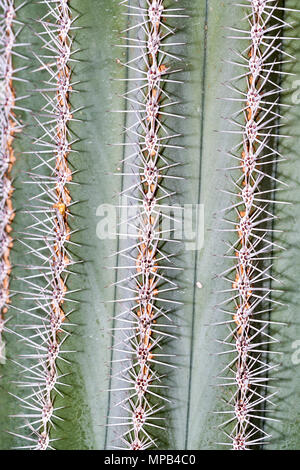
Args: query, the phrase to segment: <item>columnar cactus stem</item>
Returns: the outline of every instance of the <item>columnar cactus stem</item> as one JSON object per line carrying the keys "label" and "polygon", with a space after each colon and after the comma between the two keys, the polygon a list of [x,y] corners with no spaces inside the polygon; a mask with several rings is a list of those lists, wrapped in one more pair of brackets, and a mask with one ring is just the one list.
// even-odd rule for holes
{"label": "columnar cactus stem", "polygon": [[0,57],[0,84],[1,88],[0,93],[0,137],[1,141],[0,158],[0,363],[5,360],[5,343],[2,336],[5,326],[5,318],[10,300],[9,283],[11,271],[10,251],[12,247],[11,226],[14,216],[14,212],[12,202],[12,195],[13,189],[10,177],[11,170],[15,160],[13,146],[14,134],[19,131],[21,127],[16,118],[14,112],[16,105],[15,91],[13,85],[14,76],[13,59],[14,49],[16,45],[16,37],[14,31],[16,12],[14,0],[2,0],[0,3],[0,44],[1,48]]}
{"label": "columnar cactus stem", "polygon": [[[231,288],[221,292],[229,292],[228,298],[222,305],[234,303],[234,310],[225,312],[233,317],[225,322],[232,325],[231,331],[222,343],[230,347],[224,354],[233,353],[233,358],[228,366],[224,369],[229,375],[221,379],[233,392],[228,402],[230,409],[224,412],[227,420],[223,424],[225,433],[229,438],[234,449],[245,450],[263,443],[271,437],[264,429],[263,424],[266,420],[275,421],[265,410],[266,406],[273,405],[272,398],[277,392],[268,385],[270,371],[278,366],[267,361],[268,345],[278,341],[268,333],[270,307],[274,305],[270,283],[277,281],[271,274],[273,251],[279,247],[272,240],[272,221],[276,218],[272,213],[273,204],[278,203],[272,196],[274,190],[273,183],[284,184],[275,177],[271,170],[283,158],[276,148],[276,139],[285,137],[278,135],[278,121],[281,117],[278,108],[278,100],[282,89],[276,77],[281,74],[280,66],[292,57],[282,50],[283,31],[283,26],[288,26],[280,16],[285,8],[278,8],[278,2],[274,0],[248,0],[250,11],[247,17],[248,30],[231,28],[235,35],[230,37],[251,42],[243,54],[236,52],[240,63],[230,62],[241,67],[243,72],[232,80],[228,87],[242,95],[243,108],[240,112],[234,114],[230,120],[237,130],[228,131],[241,135],[241,141],[230,153],[236,163],[229,171],[241,170],[241,174],[234,182],[238,195],[238,202],[224,210],[235,211],[238,221],[225,220],[232,227],[228,230],[237,233],[237,239],[230,248],[226,256],[235,259],[233,267],[222,273],[221,277],[231,284]],[[246,79],[247,88],[245,92],[240,92],[237,81]],[[227,274],[234,273],[234,280]],[[227,425],[233,426],[227,431]],[[241,155],[236,154],[240,149]]]}
{"label": "columnar cactus stem", "polygon": [[[39,202],[28,210],[34,219],[33,224],[28,227],[24,239],[31,241],[30,252],[38,258],[39,265],[29,267],[34,273],[22,279],[29,290],[26,294],[26,299],[35,303],[34,307],[22,311],[34,320],[35,324],[24,327],[34,330],[30,337],[20,335],[36,353],[25,356],[31,360],[31,365],[23,366],[28,381],[19,383],[21,386],[32,387],[28,396],[20,399],[26,413],[18,416],[27,420],[26,426],[31,430],[32,436],[23,436],[31,443],[28,447],[39,450],[51,448],[51,431],[53,419],[60,419],[55,414],[54,402],[58,387],[62,385],[59,373],[59,360],[65,360],[62,355],[67,352],[61,349],[68,334],[64,330],[68,314],[64,305],[69,302],[72,291],[67,290],[67,278],[74,262],[68,248],[72,233],[68,224],[72,203],[68,187],[72,182],[72,172],[68,163],[72,144],[69,124],[73,117],[70,102],[70,94],[72,90],[70,63],[72,59],[70,31],[72,27],[71,13],[67,0],[53,0],[44,2],[48,8],[47,14],[40,21],[44,31],[38,34],[43,43],[43,49],[49,52],[46,59],[36,55],[41,65],[38,70],[49,73],[46,89],[40,91],[46,102],[39,115],[47,117],[44,121],[35,117],[42,130],[42,135],[34,141],[42,149],[35,152],[39,162],[36,166],[37,170],[44,169],[46,174],[30,172],[31,182],[38,188],[39,193],[31,199]],[[29,242],[20,241],[29,248]]]}
{"label": "columnar cactus stem", "polygon": [[[132,4],[127,1],[122,2],[130,14],[139,19],[136,24],[125,31],[129,49],[137,51],[135,58],[123,64],[138,75],[134,84],[124,96],[136,121],[128,126],[126,130],[130,143],[124,144],[132,146],[132,152],[125,160],[128,168],[127,176],[132,172],[136,181],[122,192],[122,196],[127,196],[131,208],[135,208],[135,214],[128,217],[128,225],[135,228],[134,243],[117,254],[133,264],[129,266],[130,273],[128,277],[117,282],[118,286],[132,294],[128,297],[117,301],[125,304],[125,308],[118,317],[120,328],[125,334],[123,349],[115,345],[116,351],[125,353],[127,357],[120,362],[125,365],[120,374],[120,379],[127,384],[128,389],[115,389],[132,391],[119,405],[125,410],[126,416],[121,417],[124,421],[112,425],[124,430],[119,436],[127,449],[142,450],[157,444],[149,434],[152,428],[162,428],[162,418],[155,415],[164,407],[156,404],[151,404],[151,400],[159,397],[158,391],[160,378],[154,368],[156,364],[172,365],[161,362],[161,358],[168,357],[161,348],[162,339],[166,336],[173,336],[164,332],[165,327],[172,327],[170,319],[162,305],[174,302],[170,299],[164,298],[164,294],[177,289],[177,284],[168,278],[170,270],[177,267],[170,267],[170,260],[162,251],[162,245],[170,235],[171,230],[164,230],[160,223],[170,219],[166,213],[169,206],[161,204],[170,198],[170,194],[163,186],[163,179],[176,178],[166,174],[167,170],[175,165],[170,164],[165,153],[166,149],[180,148],[167,142],[178,135],[170,135],[162,120],[170,115],[167,107],[173,104],[164,90],[165,82],[172,82],[170,75],[178,70],[171,69],[167,62],[171,59],[180,60],[175,56],[166,52],[162,39],[174,33],[166,23],[167,19],[174,16],[182,16],[179,9],[166,9],[163,0],[151,0]],[[133,29],[134,37],[127,37]],[[164,324],[160,324],[160,318],[164,318]]]}

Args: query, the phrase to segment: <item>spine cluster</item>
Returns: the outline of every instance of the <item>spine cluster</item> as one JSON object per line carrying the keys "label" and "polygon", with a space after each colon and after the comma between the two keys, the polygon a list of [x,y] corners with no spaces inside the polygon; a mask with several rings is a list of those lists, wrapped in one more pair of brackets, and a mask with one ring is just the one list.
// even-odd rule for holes
{"label": "spine cluster", "polygon": [[[234,38],[245,41],[244,53],[236,52],[237,60],[229,63],[239,66],[243,71],[228,84],[228,88],[238,94],[228,100],[242,102],[241,110],[233,115],[230,120],[233,127],[230,132],[240,136],[240,141],[229,154],[234,163],[229,169],[234,183],[234,190],[231,194],[237,197],[236,203],[225,209],[229,214],[234,212],[234,218],[225,221],[231,226],[227,230],[236,234],[236,238],[225,255],[233,260],[233,266],[220,275],[230,284],[230,288],[225,290],[228,296],[226,301],[222,302],[222,311],[228,317],[224,323],[228,325],[230,331],[222,343],[227,346],[226,355],[232,358],[223,371],[227,374],[221,378],[223,385],[229,387],[231,393],[228,402],[228,409],[223,412],[226,418],[222,426],[231,446],[237,450],[246,450],[265,443],[271,437],[264,429],[265,420],[274,421],[270,416],[269,406],[274,404],[271,398],[277,393],[270,384],[270,372],[278,366],[269,361],[268,345],[278,341],[269,334],[270,314],[276,302],[271,296],[273,289],[271,283],[277,283],[271,272],[273,252],[280,247],[272,240],[274,216],[272,210],[276,202],[273,196],[282,182],[277,179],[274,170],[278,162],[283,160],[283,156],[279,153],[276,146],[280,116],[279,97],[283,90],[280,84],[281,65],[293,58],[282,50],[283,26],[289,26],[283,19],[284,8],[277,8],[279,2],[271,0],[248,0],[247,29],[231,28]],[[246,80],[246,91],[242,92],[244,80]]]}
{"label": "spine cluster", "polygon": [[[127,220],[127,225],[132,228],[131,233],[133,240],[126,248],[119,251],[118,256],[125,262],[123,267],[120,263],[118,269],[128,270],[129,274],[117,282],[118,288],[129,295],[117,301],[123,306],[117,317],[118,326],[115,330],[121,330],[123,337],[114,348],[118,356],[122,353],[126,356],[115,359],[122,364],[118,379],[127,387],[114,390],[125,390],[125,399],[116,404],[123,409],[123,417],[116,418],[119,422],[111,424],[120,430],[119,437],[127,449],[142,450],[157,444],[151,436],[151,430],[158,428],[162,429],[162,418],[156,415],[164,406],[158,405],[157,400],[168,400],[160,394],[159,389],[163,389],[159,375],[154,368],[159,364],[171,366],[163,361],[168,355],[164,354],[162,342],[165,337],[172,337],[165,329],[174,327],[165,306],[177,303],[165,295],[177,289],[177,285],[168,276],[176,266],[171,266],[170,255],[163,253],[163,245],[171,236],[170,226],[164,231],[163,222],[173,218],[167,215],[168,203],[171,195],[163,185],[166,180],[177,177],[167,174],[168,170],[176,165],[170,163],[166,154],[166,149],[180,148],[170,141],[178,135],[171,135],[163,121],[173,114],[168,114],[168,107],[174,104],[165,90],[165,83],[174,81],[169,75],[177,71],[170,68],[168,61],[178,59],[175,55],[165,52],[166,45],[163,40],[174,33],[167,23],[170,17],[181,16],[180,9],[166,9],[163,0],[151,0],[143,2],[122,2],[127,9],[129,17],[138,20],[123,33],[127,48],[131,53],[127,62],[122,64],[136,77],[125,79],[130,86],[124,95],[128,107],[126,113],[134,118],[126,124],[127,141],[124,145],[131,148],[123,163],[123,174],[133,178],[129,187],[122,192],[122,198],[131,210]],[[167,47],[177,45],[170,42]]]}
{"label": "spine cluster", "polygon": [[45,16],[39,21],[42,31],[37,34],[43,45],[42,54],[36,56],[41,66],[36,72],[40,74],[44,73],[46,86],[39,91],[44,99],[45,104],[35,118],[42,132],[35,140],[37,163],[30,175],[30,182],[38,191],[31,201],[31,205],[27,212],[32,216],[33,222],[27,229],[21,242],[28,248],[31,256],[37,259],[39,263],[27,265],[31,273],[22,279],[23,285],[27,286],[27,291],[22,293],[25,301],[33,306],[21,311],[27,315],[27,324],[22,328],[31,330],[31,335],[21,336],[33,353],[23,355],[30,363],[22,366],[26,379],[18,384],[31,392],[24,398],[19,398],[25,411],[17,416],[27,421],[24,426],[30,429],[30,435],[23,436],[28,442],[27,449],[44,450],[51,448],[51,430],[54,419],[60,419],[55,413],[54,403],[57,393],[62,394],[59,389],[63,384],[60,379],[59,367],[60,361],[66,361],[63,354],[71,351],[63,350],[63,344],[68,335],[64,328],[68,325],[67,321],[68,311],[64,304],[70,302],[71,291],[67,289],[67,279],[75,262],[72,258],[69,248],[72,234],[68,222],[71,212],[72,201],[68,187],[72,182],[72,172],[69,166],[69,157],[72,150],[72,141],[69,125],[73,117],[70,102],[71,84],[72,40],[69,34],[73,28],[68,0],[54,0],[44,2],[48,10]]}
{"label": "spine cluster", "polygon": [[0,159],[0,364],[4,359],[5,352],[4,349],[5,345],[2,335],[5,323],[5,316],[10,302],[9,281],[11,271],[10,252],[12,245],[11,228],[11,224],[14,217],[14,212],[11,199],[13,190],[10,174],[14,159],[13,143],[15,132],[21,128],[15,117],[14,111],[15,107],[15,94],[13,86],[14,73],[13,64],[13,56],[15,44],[14,23],[15,23],[16,13],[13,0],[2,0],[0,3],[1,12],[0,17],[0,89]]}

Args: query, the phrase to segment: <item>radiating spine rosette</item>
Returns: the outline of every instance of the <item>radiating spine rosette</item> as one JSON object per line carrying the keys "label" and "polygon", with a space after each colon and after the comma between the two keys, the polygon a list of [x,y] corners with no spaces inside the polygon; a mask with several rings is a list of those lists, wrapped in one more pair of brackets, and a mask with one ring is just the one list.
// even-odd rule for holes
{"label": "radiating spine rosette", "polygon": [[172,234],[170,227],[164,230],[164,223],[173,219],[169,214],[171,193],[164,186],[164,182],[178,178],[167,173],[181,162],[171,164],[166,153],[181,147],[171,142],[179,134],[171,134],[167,127],[168,117],[183,117],[168,111],[168,107],[177,104],[170,98],[165,83],[181,83],[171,77],[177,71],[168,63],[179,59],[176,55],[176,47],[179,43],[164,40],[175,33],[168,23],[169,19],[184,16],[181,8],[166,8],[163,0],[121,2],[128,11],[129,27],[123,32],[124,46],[130,52],[126,62],[118,62],[127,67],[129,75],[125,80],[128,86],[123,96],[127,105],[126,140],[122,145],[127,153],[123,161],[122,175],[131,181],[121,194],[122,209],[128,208],[127,220],[119,223],[126,230],[129,226],[131,240],[117,254],[119,260],[118,267],[120,273],[128,272],[127,276],[122,274],[116,283],[118,292],[124,292],[128,294],[115,301],[122,306],[116,320],[113,364],[118,362],[121,366],[114,379],[117,383],[112,391],[124,393],[124,398],[116,404],[122,415],[111,416],[109,426],[117,427],[117,442],[114,447],[136,450],[143,450],[157,445],[152,433],[155,428],[162,429],[164,424],[162,417],[157,414],[168,400],[161,391],[167,387],[160,383],[162,378],[156,368],[160,365],[174,367],[168,354],[163,351],[163,338],[174,336],[167,330],[175,327],[165,306],[180,303],[165,295],[177,289],[177,285],[169,275],[178,269],[172,262],[172,256],[164,252],[163,244],[168,242]]}
{"label": "radiating spine rosette", "polygon": [[240,135],[240,141],[228,154],[234,163],[229,169],[234,185],[234,192],[225,191],[239,199],[223,211],[234,214],[234,219],[222,219],[231,226],[227,231],[237,234],[236,241],[231,242],[225,257],[234,260],[233,266],[219,276],[230,284],[230,288],[220,291],[229,295],[221,304],[221,311],[226,314],[226,321],[221,323],[229,325],[229,333],[221,343],[228,347],[224,354],[231,359],[221,374],[221,385],[230,389],[228,408],[220,413],[224,414],[225,420],[221,427],[229,441],[224,443],[239,451],[256,448],[268,442],[271,436],[263,424],[277,420],[270,414],[277,391],[271,385],[272,373],[279,365],[273,362],[275,351],[269,349],[270,345],[279,341],[270,335],[269,326],[273,323],[270,316],[274,306],[279,303],[272,296],[278,282],[272,274],[272,261],[275,251],[281,248],[273,239],[274,207],[284,202],[275,199],[275,191],[286,184],[276,177],[276,165],[284,159],[277,146],[278,139],[287,137],[279,133],[282,106],[280,96],[283,90],[280,82],[283,65],[294,58],[282,48],[285,39],[292,39],[283,35],[284,28],[290,26],[284,19],[285,8],[276,0],[247,0],[247,4],[241,5],[248,10],[245,29],[231,28],[233,38],[241,43],[243,52],[235,51],[237,60],[228,61],[233,66],[238,66],[243,70],[226,85],[236,95],[226,99],[232,102],[240,101],[243,107],[229,119],[233,129],[224,132]]}
{"label": "radiating spine rosette", "polygon": [[36,164],[30,174],[28,183],[38,190],[30,201],[30,206],[26,210],[33,220],[19,240],[26,247],[31,258],[27,268],[30,273],[22,279],[22,294],[25,302],[31,306],[19,310],[28,320],[16,334],[32,351],[21,356],[26,359],[26,363],[19,364],[25,377],[18,385],[29,393],[18,398],[24,411],[16,416],[26,421],[23,426],[29,433],[16,435],[24,438],[27,444],[23,447],[38,450],[52,449],[51,431],[56,420],[61,420],[54,405],[58,393],[62,397],[61,389],[64,385],[59,365],[61,361],[66,361],[65,354],[72,352],[66,350],[63,345],[69,334],[65,329],[70,325],[67,320],[71,310],[67,306],[74,301],[71,295],[75,292],[67,289],[67,281],[72,272],[72,267],[76,262],[70,251],[70,245],[74,244],[69,223],[73,203],[69,189],[72,182],[73,173],[68,164],[74,141],[70,129],[70,123],[76,110],[71,110],[70,97],[73,90],[71,65],[73,61],[72,32],[75,28],[68,0],[54,0],[42,2],[47,9],[45,16],[38,21],[41,31],[35,34],[42,42],[42,53],[35,56],[40,66],[34,71],[40,76],[47,76],[39,92],[45,103],[34,117],[42,133],[34,141],[34,150],[28,153],[36,155]]}

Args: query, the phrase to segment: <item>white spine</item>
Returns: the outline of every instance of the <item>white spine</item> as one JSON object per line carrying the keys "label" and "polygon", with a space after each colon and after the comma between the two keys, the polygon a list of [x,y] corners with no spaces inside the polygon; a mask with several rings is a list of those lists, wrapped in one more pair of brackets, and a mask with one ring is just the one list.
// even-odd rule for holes
{"label": "white spine", "polygon": [[[274,350],[268,351],[268,346],[279,341],[269,334],[269,327],[272,322],[269,317],[276,302],[271,295],[276,289],[277,280],[271,275],[273,252],[281,248],[272,241],[274,216],[273,207],[283,202],[274,200],[274,191],[278,191],[278,186],[286,184],[277,179],[274,170],[278,162],[285,160],[276,147],[277,138],[285,138],[279,132],[280,107],[279,100],[282,88],[278,79],[281,75],[281,65],[293,58],[282,49],[283,39],[289,39],[283,36],[283,27],[290,26],[280,17],[285,9],[278,9],[278,2],[274,0],[247,0],[249,4],[245,30],[231,27],[231,38],[237,39],[243,46],[243,52],[236,52],[237,61],[229,61],[230,65],[240,66],[241,72],[228,84],[228,88],[239,94],[242,104],[242,109],[231,117],[232,131],[226,131],[240,136],[240,141],[229,154],[235,163],[229,169],[234,179],[239,169],[241,175],[233,180],[238,200],[224,210],[229,214],[234,212],[234,219],[224,221],[231,225],[228,231],[237,233],[237,238],[227,252],[226,257],[234,259],[233,266],[219,276],[232,286],[222,291],[228,294],[227,300],[222,303],[222,312],[226,314],[226,321],[221,323],[231,326],[230,331],[222,343],[228,348],[223,352],[230,358],[230,362],[221,375],[222,385],[227,386],[231,392],[228,401],[228,409],[224,411],[225,420],[222,426],[229,440],[227,444],[238,450],[246,450],[267,442],[272,437],[264,429],[264,422],[277,421],[270,413],[270,409],[274,404],[273,398],[277,392],[270,386],[271,372],[279,366],[273,362]],[[239,90],[244,87],[245,79],[247,85],[246,92]],[[237,95],[227,100],[236,102]]]}
{"label": "white spine", "polygon": [[0,5],[1,12],[0,17],[0,84],[1,88],[0,93],[0,200],[0,363],[5,360],[5,343],[2,335],[5,328],[5,316],[10,302],[9,281],[11,271],[10,250],[12,246],[11,229],[11,224],[14,217],[14,213],[11,200],[13,189],[10,177],[11,168],[14,162],[13,141],[15,132],[20,129],[20,125],[16,120],[14,112],[15,106],[15,95],[13,87],[14,72],[13,65],[13,53],[15,45],[14,23],[16,17],[16,13],[13,0],[1,0]]}
{"label": "white spine", "polygon": [[72,40],[70,34],[73,28],[70,9],[68,0],[53,0],[44,2],[48,10],[45,16],[39,21],[43,31],[37,34],[43,45],[43,54],[35,56],[40,65],[36,72],[48,74],[45,89],[38,90],[45,99],[45,104],[35,118],[42,131],[41,135],[33,142],[37,149],[33,152],[37,158],[37,163],[30,175],[29,183],[38,189],[38,193],[31,199],[31,206],[27,211],[34,220],[24,233],[21,243],[28,248],[31,256],[38,260],[37,264],[30,263],[27,267],[32,273],[21,280],[27,291],[22,293],[25,301],[32,303],[32,307],[20,311],[32,320],[22,328],[30,331],[31,335],[18,334],[33,352],[22,356],[28,359],[27,365],[21,364],[26,379],[18,384],[26,390],[30,390],[28,396],[19,399],[25,411],[17,417],[27,420],[23,428],[29,428],[31,434],[22,436],[27,442],[26,448],[38,450],[52,449],[51,431],[55,420],[61,420],[54,405],[56,394],[62,395],[61,388],[64,384],[59,373],[59,362],[66,361],[65,353],[71,352],[64,349],[63,344],[69,334],[65,329],[69,325],[67,319],[70,312],[66,306],[72,301],[72,291],[67,289],[67,279],[75,262],[69,248],[72,243],[72,232],[68,224],[72,203],[69,188],[72,183],[72,172],[69,166],[69,159],[73,143],[69,126],[76,110],[71,110],[70,97],[72,91],[71,74],[72,52]]}
{"label": "white spine", "polygon": [[124,162],[124,175],[135,179],[122,193],[131,208],[135,208],[135,215],[129,216],[127,223],[133,229],[133,242],[126,248],[118,253],[120,259],[126,262],[129,275],[117,282],[118,288],[129,294],[117,301],[123,305],[123,309],[117,318],[117,330],[123,330],[123,339],[114,347],[116,355],[125,354],[125,358],[117,359],[123,366],[118,378],[125,387],[114,390],[123,390],[127,395],[118,405],[123,409],[123,416],[109,418],[117,420],[110,425],[117,427],[119,436],[127,449],[142,450],[157,444],[151,436],[151,431],[155,428],[163,429],[162,418],[156,415],[164,407],[155,403],[156,399],[168,401],[167,398],[159,394],[160,378],[155,370],[157,363],[173,367],[168,361],[168,355],[164,353],[162,339],[173,336],[165,330],[174,327],[165,307],[177,303],[164,295],[178,288],[176,283],[170,279],[169,273],[177,269],[168,256],[162,252],[163,243],[171,238],[172,230],[163,230],[161,223],[167,219],[168,201],[171,195],[163,186],[163,181],[177,177],[167,174],[168,170],[178,164],[169,164],[166,150],[180,147],[170,141],[179,135],[171,135],[163,123],[171,116],[176,116],[168,111],[170,105],[174,104],[165,90],[165,82],[177,82],[171,78],[176,71],[167,64],[171,61],[179,60],[176,55],[168,53],[164,38],[175,33],[167,24],[169,18],[182,16],[182,9],[166,9],[163,0],[121,2],[128,10],[129,18],[136,18],[136,22],[123,33],[129,51],[136,51],[135,58],[122,64],[137,77],[128,79],[129,89],[124,95],[128,105],[128,114],[134,117],[135,122],[126,126],[130,150]]}

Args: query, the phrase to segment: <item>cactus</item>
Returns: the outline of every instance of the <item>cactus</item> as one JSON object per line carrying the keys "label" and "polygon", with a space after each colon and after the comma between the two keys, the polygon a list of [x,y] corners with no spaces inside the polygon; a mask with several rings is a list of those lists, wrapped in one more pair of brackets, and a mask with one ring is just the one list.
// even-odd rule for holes
{"label": "cactus", "polygon": [[166,183],[181,178],[170,174],[171,169],[181,164],[170,161],[167,152],[182,148],[172,141],[180,135],[167,129],[168,117],[183,118],[171,112],[176,103],[165,90],[167,83],[178,83],[173,74],[180,71],[167,63],[168,59],[181,60],[165,49],[180,46],[175,40],[164,45],[164,38],[173,35],[173,31],[166,23],[167,18],[184,17],[181,8],[165,8],[165,2],[154,0],[147,8],[123,2],[129,15],[134,14],[136,19],[122,33],[127,41],[125,48],[134,50],[134,59],[129,56],[123,64],[134,76],[129,73],[125,80],[129,85],[124,96],[129,108],[124,111],[134,118],[125,120],[125,127],[128,137],[121,145],[129,149],[123,160],[122,176],[132,176],[133,181],[121,191],[122,208],[129,208],[127,219],[122,223],[122,227],[134,227],[134,231],[129,233],[133,241],[124,247],[120,244],[117,254],[120,260],[117,267],[121,272],[120,278],[115,283],[122,298],[115,301],[122,304],[120,311],[116,312],[117,323],[113,330],[124,336],[114,343],[114,360],[121,363],[119,375],[120,385],[112,391],[124,391],[124,398],[117,404],[127,414],[119,417],[111,416],[118,421],[109,425],[121,430],[119,438],[129,449],[142,450],[155,446],[155,441],[151,436],[151,429],[164,430],[164,418],[156,415],[165,407],[160,402],[171,402],[164,394],[163,375],[155,370],[157,365],[173,367],[170,354],[163,353],[164,339],[176,339],[173,333],[176,326],[172,320],[172,308],[178,301],[168,298],[168,293],[178,290],[178,285],[168,275],[180,270],[165,250],[165,246],[172,237],[172,229],[165,224],[175,220],[169,213],[172,191],[165,188]]}
{"label": "cactus", "polygon": [[18,78],[18,72],[23,69],[19,69],[14,68],[13,59],[15,55],[22,57],[19,47],[24,45],[17,40],[22,26],[17,19],[18,13],[23,6],[23,4],[16,7],[13,0],[4,0],[1,4],[1,59],[1,152],[0,175],[0,195],[1,199],[0,208],[0,216],[1,220],[0,231],[1,250],[0,253],[0,363],[5,362],[5,342],[3,334],[7,320],[5,316],[7,313],[10,302],[11,295],[9,290],[10,278],[12,268],[10,258],[10,252],[13,240],[11,235],[14,212],[12,201],[13,187],[10,174],[15,161],[14,148],[14,136],[22,130],[22,126],[16,117],[15,111],[22,109],[19,102],[25,97],[16,97],[14,88],[15,82]]}
{"label": "cactus", "polygon": [[34,54],[40,64],[35,72],[48,72],[47,84],[39,90],[45,101],[44,107],[33,117],[41,129],[39,137],[35,138],[32,144],[37,161],[29,175],[30,180],[25,182],[38,188],[25,212],[32,216],[32,222],[20,234],[20,241],[30,255],[28,265],[24,267],[30,273],[18,278],[21,286],[17,293],[23,295],[23,299],[33,305],[18,310],[29,319],[14,332],[21,339],[25,349],[22,358],[27,359],[26,364],[15,361],[26,379],[21,379],[16,385],[28,391],[26,397],[13,394],[20,403],[21,411],[14,416],[26,421],[20,428],[29,428],[29,434],[24,433],[25,447],[40,450],[52,449],[50,432],[55,420],[59,419],[54,404],[56,393],[62,393],[56,388],[64,385],[57,362],[64,359],[63,344],[68,335],[66,328],[69,323],[68,316],[72,311],[64,306],[70,303],[69,297],[74,292],[67,290],[67,278],[72,272],[74,261],[69,247],[72,243],[72,232],[68,223],[72,202],[69,188],[72,182],[72,172],[69,166],[69,157],[72,151],[72,140],[68,126],[76,110],[71,111],[70,96],[72,89],[71,69],[70,65],[73,55],[71,34],[73,21],[67,1],[46,2],[49,11],[38,21],[43,30],[37,34],[47,54]]}
{"label": "cactus", "polygon": [[[282,10],[277,10],[276,3],[250,1],[247,28],[232,28],[231,39],[249,39],[249,44],[243,53],[235,52],[240,60],[237,65],[245,72],[235,77],[226,85],[239,96],[227,99],[243,102],[241,110],[233,114],[230,121],[234,129],[226,132],[240,135],[240,140],[228,154],[233,160],[230,171],[240,170],[243,175],[231,176],[238,194],[237,202],[224,209],[224,212],[234,211],[234,219],[224,219],[229,225],[228,232],[237,231],[237,240],[227,247],[226,256],[235,261],[233,268],[226,269],[220,276],[232,286],[220,292],[227,294],[226,300],[221,302],[222,310],[227,316],[223,324],[231,325],[231,331],[226,336],[223,343],[225,347],[224,354],[229,356],[228,366],[223,369],[221,379],[224,385],[232,389],[232,393],[228,400],[228,409],[224,411],[225,419],[223,425],[225,433],[229,437],[234,449],[245,450],[257,445],[273,437],[265,431],[263,425],[265,421],[276,422],[269,407],[274,405],[274,399],[278,392],[271,384],[271,373],[277,370],[280,364],[272,359],[279,351],[268,350],[268,346],[277,343],[278,339],[272,336],[268,328],[272,323],[283,327],[283,323],[270,320],[271,311],[280,303],[273,298],[276,287],[281,282],[272,275],[272,261],[281,247],[271,238],[275,231],[273,224],[275,217],[272,212],[276,204],[286,204],[273,196],[287,183],[281,181],[276,175],[276,165],[285,160],[282,154],[276,147],[276,139],[285,139],[280,129],[282,119],[280,97],[283,89],[277,77],[281,77],[285,72],[280,69],[283,65],[291,61],[292,56],[282,49],[283,41],[291,39],[283,33],[283,27],[292,27],[284,19],[277,16]],[[246,79],[246,89],[244,93],[239,90],[241,79]],[[232,320],[227,320],[233,303]],[[227,431],[228,425],[232,425],[231,430]],[[230,61],[234,66],[236,61]],[[240,116],[244,117],[241,123]]]}
{"label": "cactus", "polygon": [[[15,161],[0,176],[14,186],[14,192],[0,192],[4,206],[14,209],[0,236],[8,240],[2,286],[10,301],[1,312],[1,332],[5,341],[5,358],[0,365],[0,448],[59,449],[132,449],[299,448],[298,409],[299,386],[299,328],[296,321],[297,314],[298,204],[298,191],[297,106],[289,106],[298,101],[297,83],[300,31],[296,0],[259,2],[247,0],[234,7],[216,0],[196,2],[167,0],[84,0],[28,2],[2,0],[1,8],[14,6],[16,14],[12,24],[16,51],[10,63],[16,80],[2,88],[16,100],[9,112],[9,125],[14,122],[12,139],[8,143]],[[237,227],[242,211],[252,220],[254,212],[262,222],[261,248],[255,247],[258,262],[260,286],[256,285],[255,274],[239,262],[242,250],[252,243],[249,237],[240,237]],[[240,141],[249,152],[249,123],[274,127],[267,143],[261,126],[252,143],[257,155],[255,139],[274,150],[271,164],[254,168],[251,179],[243,169]],[[265,66],[275,70],[261,91],[250,66],[271,44],[273,55],[265,60]],[[258,392],[255,377],[245,395],[233,377],[251,364],[261,373],[263,386]],[[256,311],[267,310],[267,315],[251,318],[243,325],[231,299],[236,296],[236,307],[243,300],[256,307],[254,298],[261,298]],[[182,213],[193,219],[190,230],[176,240],[171,233]],[[241,338],[266,345],[242,357],[236,347]],[[270,97],[260,114],[248,95],[255,88]],[[251,45],[251,31],[266,21],[262,46]],[[250,296],[241,297],[240,280],[246,273],[251,286]],[[251,404],[242,423],[236,411],[242,400]],[[254,200],[243,199],[248,183],[255,189]],[[161,221],[173,219],[165,233],[158,223],[157,213]],[[279,99],[268,93],[278,87],[283,90]],[[285,38],[273,45],[271,35]],[[241,75],[238,89],[232,78]],[[144,362],[139,357],[141,347],[146,354]],[[250,332],[257,328],[259,341]],[[156,230],[156,241],[148,236]],[[129,229],[129,238],[121,236]]]}

